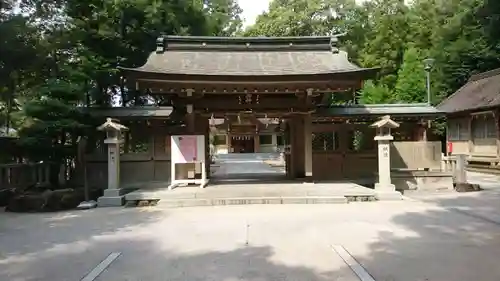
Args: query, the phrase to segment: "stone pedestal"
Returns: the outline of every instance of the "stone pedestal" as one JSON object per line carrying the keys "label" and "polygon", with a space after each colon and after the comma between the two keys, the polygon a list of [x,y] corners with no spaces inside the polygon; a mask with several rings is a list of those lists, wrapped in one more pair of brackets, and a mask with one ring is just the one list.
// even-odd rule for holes
{"label": "stone pedestal", "polygon": [[125,204],[125,197],[126,191],[123,189],[117,188],[119,189],[108,189],[104,190],[104,192],[103,196],[98,198],[98,206],[101,207],[121,206]]}

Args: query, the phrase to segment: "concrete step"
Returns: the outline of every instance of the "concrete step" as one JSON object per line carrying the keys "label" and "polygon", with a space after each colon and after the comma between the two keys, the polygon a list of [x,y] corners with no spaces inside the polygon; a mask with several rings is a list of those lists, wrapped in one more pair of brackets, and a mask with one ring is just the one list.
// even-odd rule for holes
{"label": "concrete step", "polygon": [[158,206],[173,208],[185,207],[204,206],[242,205],[261,204],[345,204],[349,202],[345,196],[334,196],[332,197],[257,197],[253,198],[249,197],[239,198],[215,198],[207,199],[209,198],[199,199],[163,199],[158,202]]}

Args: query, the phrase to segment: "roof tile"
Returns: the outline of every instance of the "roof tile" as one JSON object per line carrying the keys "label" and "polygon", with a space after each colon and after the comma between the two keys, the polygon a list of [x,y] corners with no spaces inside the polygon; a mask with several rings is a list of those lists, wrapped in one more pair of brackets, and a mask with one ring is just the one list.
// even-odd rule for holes
{"label": "roof tile", "polygon": [[449,113],[493,107],[500,105],[500,69],[497,69],[482,73],[472,76],[466,84],[438,105],[439,110]]}
{"label": "roof tile", "polygon": [[151,53],[145,65],[137,68],[121,68],[125,70],[153,73],[170,74],[205,75],[244,76],[291,75],[303,75],[326,74],[373,71],[375,69],[367,69],[361,68],[350,62],[346,52],[336,49],[336,38],[326,37],[302,37],[264,38],[247,38],[189,37],[167,36],[165,41],[159,40],[158,50]]}

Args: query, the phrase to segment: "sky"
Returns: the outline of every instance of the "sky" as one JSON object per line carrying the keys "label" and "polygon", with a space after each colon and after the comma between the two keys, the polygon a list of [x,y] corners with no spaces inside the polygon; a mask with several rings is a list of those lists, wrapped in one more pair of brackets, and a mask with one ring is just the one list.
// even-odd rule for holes
{"label": "sky", "polygon": [[[244,27],[254,24],[257,17],[259,15],[264,11],[267,11],[269,4],[272,0],[237,0],[240,7],[243,9]],[[364,1],[362,0],[357,0],[358,3]]]}
{"label": "sky", "polygon": [[262,13],[262,12],[267,10],[270,2],[272,0],[238,0],[238,4],[243,10],[244,25],[245,27],[251,25],[255,22],[256,17]]}

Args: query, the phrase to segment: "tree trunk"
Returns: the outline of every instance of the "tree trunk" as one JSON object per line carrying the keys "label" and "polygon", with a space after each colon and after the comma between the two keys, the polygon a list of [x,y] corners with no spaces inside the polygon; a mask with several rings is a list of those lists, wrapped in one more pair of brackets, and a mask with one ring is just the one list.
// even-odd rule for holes
{"label": "tree trunk", "polygon": [[10,116],[12,109],[12,105],[11,100],[12,95],[10,93],[9,96],[7,98],[7,107],[5,119],[5,126],[6,130],[5,134],[8,135],[9,135],[9,133],[11,125],[11,120]]}

